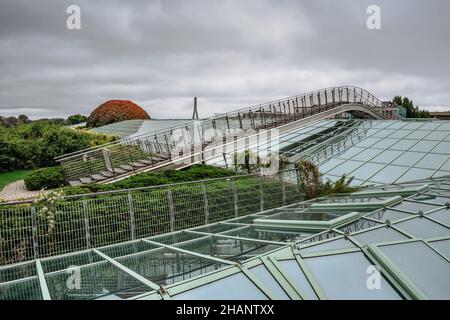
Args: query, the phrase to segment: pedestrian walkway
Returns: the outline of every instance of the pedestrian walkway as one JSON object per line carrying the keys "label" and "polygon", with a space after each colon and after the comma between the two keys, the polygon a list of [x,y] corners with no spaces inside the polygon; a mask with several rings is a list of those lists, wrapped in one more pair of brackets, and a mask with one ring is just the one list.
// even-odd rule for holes
{"label": "pedestrian walkway", "polygon": [[47,193],[51,190],[39,191],[31,191],[26,188],[24,180],[19,180],[6,185],[0,193],[0,201],[8,202],[11,201],[27,200],[31,198],[34,198],[38,196],[42,193]]}

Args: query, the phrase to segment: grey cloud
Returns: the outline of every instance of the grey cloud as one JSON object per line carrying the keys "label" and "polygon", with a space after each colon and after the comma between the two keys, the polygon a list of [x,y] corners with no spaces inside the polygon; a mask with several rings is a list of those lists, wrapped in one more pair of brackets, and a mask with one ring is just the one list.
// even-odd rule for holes
{"label": "grey cloud", "polygon": [[[65,116],[77,112],[87,114],[106,99],[122,98],[135,100],[156,117],[190,117],[193,95],[200,96],[200,115],[204,116],[332,85],[352,84],[364,87],[383,99],[391,99],[394,94],[406,95],[422,106],[450,108],[449,20],[450,4],[447,0],[421,1],[357,1],[346,0],[298,1],[176,0],[154,1],[76,1],[82,12],[82,30],[74,31],[65,29],[66,9],[73,1],[38,0],[34,1],[4,0],[0,3],[0,115],[30,114],[34,117]],[[374,3],[381,7],[382,30],[369,31],[366,27],[366,7]]]}

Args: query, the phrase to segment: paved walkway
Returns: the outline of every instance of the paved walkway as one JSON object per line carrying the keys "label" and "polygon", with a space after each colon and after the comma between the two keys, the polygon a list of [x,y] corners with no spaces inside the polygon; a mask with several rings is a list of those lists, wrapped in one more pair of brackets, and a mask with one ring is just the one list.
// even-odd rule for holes
{"label": "paved walkway", "polygon": [[[19,180],[6,185],[0,193],[0,201],[16,201],[28,199],[37,197],[42,191],[28,191],[25,185],[24,180]],[[45,190],[44,193],[47,193],[51,190]]]}

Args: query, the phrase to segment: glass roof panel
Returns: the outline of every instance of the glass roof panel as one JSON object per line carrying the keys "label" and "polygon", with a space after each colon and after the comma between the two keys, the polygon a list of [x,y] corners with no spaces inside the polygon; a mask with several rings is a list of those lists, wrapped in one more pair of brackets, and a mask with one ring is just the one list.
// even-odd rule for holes
{"label": "glass roof panel", "polygon": [[372,177],[369,180],[374,181],[382,183],[389,183],[393,181],[399,177],[405,172],[409,169],[406,167],[397,166],[393,165],[387,165],[386,167],[382,169],[382,170]]}
{"label": "glass roof panel", "polygon": [[385,149],[390,146],[397,142],[398,142],[399,139],[398,139],[387,138],[383,139],[371,146],[370,148],[374,148]]}
{"label": "glass roof panel", "polygon": [[32,277],[34,278],[29,278],[18,282],[4,283],[0,283],[0,301],[3,300],[41,300],[43,299],[40,288],[39,281],[37,277]]}
{"label": "glass roof panel", "polygon": [[445,208],[434,212],[427,215],[428,216],[448,226],[450,226],[450,209]]}
{"label": "glass roof panel", "polygon": [[217,224],[205,226],[198,228],[192,229],[192,230],[201,232],[210,233],[218,233],[231,230],[238,228],[241,228],[242,226],[234,224],[225,224],[219,223],[221,224]]}
{"label": "glass roof panel", "polygon": [[354,147],[355,146],[351,147],[347,150],[341,154],[340,153],[339,158],[345,159],[349,159],[353,157],[355,155],[365,150],[364,148]]}
{"label": "glass roof panel", "polygon": [[283,300],[290,300],[289,296],[288,296],[282,288],[274,278],[269,272],[265,266],[261,264],[261,265],[256,266],[249,269],[256,277],[262,283],[273,293],[277,296],[278,299]]}
{"label": "glass roof panel", "polygon": [[168,245],[176,244],[178,243],[192,240],[197,239],[204,237],[204,235],[190,233],[184,232],[180,232],[178,233],[174,233],[163,236],[161,236],[150,238],[150,240],[160,243]]}
{"label": "glass roof panel", "polygon": [[305,248],[300,248],[300,252],[303,254],[310,253],[314,253],[341,249],[354,248],[356,247],[351,241],[346,238],[339,238],[329,241],[325,242]]}
{"label": "glass roof panel", "polygon": [[189,243],[181,244],[177,244],[176,246],[187,250],[215,257],[232,261],[243,261],[280,247],[280,245],[262,243],[245,240],[232,239],[226,238],[221,238],[214,236],[210,236],[205,239],[197,240]]}
{"label": "glass roof panel", "polygon": [[450,239],[446,239],[448,240],[441,240],[430,242],[430,245],[442,254],[448,259],[450,260]]}
{"label": "glass roof panel", "polygon": [[417,213],[420,211],[426,212],[432,210],[439,208],[439,205],[435,205],[426,203],[409,201],[405,200],[400,203],[392,206],[393,208],[412,212]]}
{"label": "glass roof panel", "polygon": [[242,273],[238,273],[210,283],[175,295],[171,299],[178,300],[267,300],[267,297]]}
{"label": "glass roof panel", "polygon": [[331,212],[321,212],[299,211],[286,211],[273,215],[261,218],[267,220],[267,219],[272,220],[292,220],[313,221],[329,221],[337,218],[344,214],[340,214]]}
{"label": "glass roof panel", "polygon": [[409,150],[413,151],[424,152],[428,152],[434,148],[437,144],[439,142],[435,141],[419,141]]}
{"label": "glass roof panel", "polygon": [[398,220],[410,217],[412,217],[412,214],[405,213],[389,209],[385,209],[385,210],[378,211],[368,215],[370,217],[384,222],[388,220],[392,222]]}
{"label": "glass roof panel", "polygon": [[91,251],[77,254],[66,255],[53,258],[45,259],[41,260],[42,269],[46,273],[62,270],[64,271],[68,268],[74,266],[78,266],[96,262],[103,261],[103,258]]}
{"label": "glass roof panel", "polygon": [[426,194],[422,194],[411,198],[417,201],[420,201],[427,202],[439,205],[443,205],[442,206],[449,202],[450,202],[450,197],[443,197],[436,195]]}
{"label": "glass roof panel", "polygon": [[105,298],[112,299],[111,295],[118,299],[124,299],[139,294],[152,291],[152,288],[146,286],[125,272],[106,261],[86,265],[78,267],[73,267],[67,270],[62,270],[55,273],[46,274],[45,278],[49,289],[50,295],[53,300],[79,300]]}
{"label": "glass roof panel", "polygon": [[379,247],[382,252],[422,291],[432,299],[450,299],[450,270],[449,263],[422,242],[413,242],[382,246]]}
{"label": "glass roof panel", "polygon": [[368,272],[373,264],[369,262],[361,252],[348,253],[308,258],[304,259],[311,272],[329,299],[398,299],[402,298],[398,294],[382,276],[380,289],[373,290],[367,285],[368,281]]}
{"label": "glass roof panel", "polygon": [[331,159],[329,160],[323,164],[320,165],[320,172],[325,173],[332,169],[340,164],[346,160],[336,159]]}
{"label": "glass roof panel", "polygon": [[345,175],[343,174],[348,174],[365,163],[358,161],[348,160],[330,171],[328,173],[333,175],[340,176]]}
{"label": "glass roof panel", "polygon": [[428,140],[435,140],[439,141],[445,138],[449,133],[450,132],[444,131],[432,131],[423,139]]}
{"label": "glass roof panel", "polygon": [[410,122],[406,124],[403,128],[404,129],[418,129],[418,128],[422,129],[421,127],[423,126],[423,122]]}
{"label": "glass roof panel", "polygon": [[214,261],[205,259],[164,248],[160,248],[152,251],[126,257],[115,259],[120,263],[149,280],[159,285],[168,285],[192,278],[209,272],[214,271],[226,266],[225,264],[218,263]]}
{"label": "glass roof panel", "polygon": [[294,258],[289,260],[285,260],[279,261],[282,269],[287,276],[293,281],[293,285],[301,290],[306,293],[308,299],[317,299],[317,296],[314,291],[302,270],[301,269],[298,263]]}
{"label": "glass roof panel", "polygon": [[385,150],[376,157],[370,161],[375,162],[386,164],[389,163],[395,159],[403,153],[401,151],[391,150]]}
{"label": "glass roof panel", "polygon": [[448,154],[450,149],[450,142],[446,141],[442,141],[444,142],[441,142],[434,147],[431,152],[435,153]]}
{"label": "glass roof panel", "polygon": [[371,137],[369,137],[367,138],[362,140],[355,145],[358,147],[369,147],[381,140],[380,139]]}
{"label": "glass roof panel", "polygon": [[426,136],[430,133],[430,131],[422,130],[414,130],[410,134],[409,133],[407,138],[410,139],[417,139],[419,140],[425,137]]}
{"label": "glass roof panel", "polygon": [[426,154],[415,166],[427,169],[435,169],[439,167],[448,157],[447,155],[430,154]]}
{"label": "glass roof panel", "polygon": [[450,229],[433,222],[425,218],[418,217],[413,219],[408,220],[396,223],[395,226],[418,238],[430,238],[450,235]]}
{"label": "glass roof panel", "polygon": [[425,155],[425,153],[415,152],[406,151],[400,156],[391,163],[397,165],[411,166],[415,163]]}
{"label": "glass roof panel", "polygon": [[394,123],[391,121],[385,121],[381,120],[379,121],[374,122],[373,127],[373,128],[382,129],[388,127]]}
{"label": "glass roof panel", "polygon": [[435,172],[432,177],[434,178],[438,178],[448,176],[450,176],[450,172],[448,171],[439,170]]}
{"label": "glass roof panel", "polygon": [[383,164],[371,163],[367,163],[349,174],[352,176],[357,177],[360,179],[366,180],[372,176],[384,167],[384,165]]}
{"label": "glass roof panel", "polygon": [[376,156],[380,153],[380,150],[376,149],[369,148],[354,156],[353,156],[352,160],[365,161],[367,161]]}
{"label": "glass roof panel", "polygon": [[433,175],[434,171],[432,170],[415,168],[411,168],[402,176],[395,182],[397,183],[425,179],[429,178]]}
{"label": "glass roof panel", "polygon": [[397,138],[401,139],[408,136],[411,132],[411,130],[401,130],[393,131],[395,130],[390,130],[390,134],[389,136],[393,138]]}
{"label": "glass roof panel", "polygon": [[382,228],[378,228],[358,233],[351,236],[363,245],[393,241],[405,240],[409,238],[394,229],[385,227],[380,227]]}
{"label": "glass roof panel", "polygon": [[398,142],[390,147],[390,149],[397,150],[403,150],[401,151],[407,150],[417,142],[414,140],[399,140]]}
{"label": "glass roof panel", "polygon": [[449,159],[441,166],[440,170],[441,168],[441,170],[450,171],[450,159]]}
{"label": "glass roof panel", "polygon": [[379,138],[383,138],[387,136],[391,136],[395,131],[393,130],[389,130],[387,129],[383,130],[373,129],[369,129],[367,133],[367,136],[375,137]]}
{"label": "glass roof panel", "polygon": [[37,275],[36,263],[33,260],[33,262],[15,265],[5,266],[0,267],[0,283],[12,281],[24,278],[32,277]]}
{"label": "glass roof panel", "polygon": [[426,130],[434,130],[436,129],[441,130],[440,126],[441,126],[443,122],[439,121],[431,121],[433,122],[428,122],[424,124],[421,128],[421,129]]}
{"label": "glass roof panel", "polygon": [[158,248],[157,246],[141,241],[135,241],[133,242],[125,243],[106,247],[104,248],[99,248],[99,252],[100,251],[112,258],[120,257],[123,256],[137,253]]}
{"label": "glass roof panel", "polygon": [[300,240],[312,235],[311,233],[295,233],[280,231],[279,232],[271,231],[266,230],[252,226],[247,227],[247,228],[234,231],[227,232],[226,235],[235,236],[246,238],[258,239],[262,240],[284,242],[292,242]]}
{"label": "glass roof panel", "polygon": [[337,228],[341,231],[345,233],[350,232],[348,233],[353,233],[380,225],[381,223],[374,221],[362,218],[344,226]]}

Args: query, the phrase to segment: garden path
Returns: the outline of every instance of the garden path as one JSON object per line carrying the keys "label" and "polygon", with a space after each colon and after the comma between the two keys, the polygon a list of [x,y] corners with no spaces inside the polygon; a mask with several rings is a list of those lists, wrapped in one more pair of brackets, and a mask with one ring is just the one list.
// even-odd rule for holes
{"label": "garden path", "polygon": [[43,193],[47,193],[51,190],[39,191],[31,191],[26,188],[24,180],[19,180],[6,185],[0,193],[0,201],[13,201],[26,200],[37,197],[40,193],[45,192]]}

